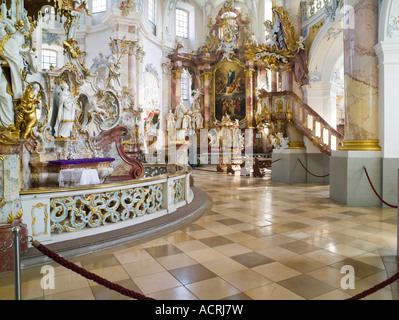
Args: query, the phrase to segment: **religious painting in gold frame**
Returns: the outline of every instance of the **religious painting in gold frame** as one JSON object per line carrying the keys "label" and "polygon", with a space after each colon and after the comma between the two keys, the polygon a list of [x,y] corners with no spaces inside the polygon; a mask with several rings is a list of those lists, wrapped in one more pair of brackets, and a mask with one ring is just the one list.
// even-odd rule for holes
{"label": "religious painting in gold frame", "polygon": [[214,116],[216,120],[221,121],[224,116],[228,115],[234,123],[237,119],[240,123],[246,119],[246,78],[245,67],[237,61],[225,61],[215,68],[213,80],[214,90]]}

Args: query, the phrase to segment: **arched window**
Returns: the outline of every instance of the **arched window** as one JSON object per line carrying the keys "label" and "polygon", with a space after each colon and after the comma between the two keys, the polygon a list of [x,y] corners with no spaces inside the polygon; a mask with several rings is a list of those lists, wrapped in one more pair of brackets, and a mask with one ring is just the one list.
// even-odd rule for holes
{"label": "arched window", "polygon": [[189,78],[190,80],[189,72],[186,70],[185,69],[183,73],[182,71],[181,82],[181,98],[185,101],[189,100]]}
{"label": "arched window", "polygon": [[189,12],[185,10],[177,8],[176,11],[176,36],[179,37],[185,38],[189,38]]}
{"label": "arched window", "polygon": [[50,68],[51,66],[56,67],[57,65],[57,52],[52,50],[44,49],[42,51],[42,70],[50,70]]}
{"label": "arched window", "polygon": [[148,3],[148,19],[153,29],[153,34],[156,35],[156,0],[149,0]]}
{"label": "arched window", "polygon": [[92,0],[92,13],[98,13],[106,11],[106,0]]}

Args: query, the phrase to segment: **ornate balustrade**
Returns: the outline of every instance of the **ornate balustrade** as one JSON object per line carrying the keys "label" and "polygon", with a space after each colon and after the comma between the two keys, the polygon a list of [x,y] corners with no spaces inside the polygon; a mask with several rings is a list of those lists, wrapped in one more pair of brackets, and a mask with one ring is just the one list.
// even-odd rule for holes
{"label": "ornate balustrade", "polygon": [[326,14],[330,17],[334,16],[336,11],[341,5],[342,0],[309,0],[301,2],[302,18],[303,25],[307,25],[307,21],[314,20],[320,20],[323,15]]}
{"label": "ornate balustrade", "polygon": [[[193,194],[190,185],[190,172],[181,170],[171,174],[163,174],[138,180],[124,181],[93,186],[53,189],[34,189],[21,192],[21,200],[24,212],[23,221],[28,226],[29,234],[39,241],[47,243],[52,243],[84,237],[122,228],[154,219],[175,211],[180,207],[190,203],[193,199]],[[167,166],[158,165],[163,168],[156,169],[153,165],[150,170],[160,172],[168,172]]]}

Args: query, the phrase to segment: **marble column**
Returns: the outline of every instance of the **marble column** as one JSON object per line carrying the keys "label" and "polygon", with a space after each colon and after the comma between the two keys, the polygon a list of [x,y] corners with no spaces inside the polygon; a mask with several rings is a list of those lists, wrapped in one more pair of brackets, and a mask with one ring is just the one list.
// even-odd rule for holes
{"label": "marble column", "polygon": [[180,69],[173,69],[172,72],[172,112],[174,112],[177,106],[178,105],[179,105],[181,98],[181,80],[182,70]]}
{"label": "marble column", "polygon": [[203,74],[204,94],[204,125],[205,129],[209,129],[210,127],[210,117],[211,119],[210,111],[211,91],[211,77],[212,73],[210,72],[204,72]]}
{"label": "marble column", "polygon": [[379,141],[378,115],[379,111],[378,59],[374,48],[378,42],[378,24],[379,0],[345,0],[343,9],[344,13],[343,23],[344,27],[344,61],[345,83],[345,111],[346,115],[344,143],[338,151],[333,151],[330,161],[330,196],[332,200],[348,206],[360,206],[369,207],[382,206],[381,202],[371,187],[364,170],[365,168],[377,193],[382,195],[382,166],[381,149]]}
{"label": "marble column", "polygon": [[345,108],[346,116],[344,145],[340,150],[381,151],[379,144],[378,125],[378,61],[374,47],[378,42],[378,24],[379,0],[345,0],[344,5],[344,59],[345,81],[345,95],[346,103]]}
{"label": "marble column", "polygon": [[247,127],[250,128],[254,128],[254,97],[254,77],[255,71],[256,70],[251,67],[246,70],[246,105]]}
{"label": "marble column", "polygon": [[136,77],[135,79],[136,71],[136,58],[135,54],[131,54],[131,52],[128,56],[128,83],[129,91],[133,94],[134,94],[136,90],[135,91]]}
{"label": "marble column", "polygon": [[270,74],[271,74],[270,83],[271,92],[277,92],[278,88],[277,70],[275,66],[272,66],[270,70],[271,71]]}

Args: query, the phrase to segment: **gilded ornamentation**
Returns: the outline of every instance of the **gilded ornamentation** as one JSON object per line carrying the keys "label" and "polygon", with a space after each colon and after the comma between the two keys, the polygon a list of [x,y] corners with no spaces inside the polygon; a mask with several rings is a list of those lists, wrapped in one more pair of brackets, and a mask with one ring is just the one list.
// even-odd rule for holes
{"label": "gilded ornamentation", "polygon": [[21,131],[21,136],[23,139],[27,139],[32,136],[32,133],[36,126],[37,126],[38,122],[36,111],[38,109],[38,105],[41,101],[40,97],[37,97],[33,90],[30,84],[25,91],[24,95],[21,102],[15,109],[18,113],[16,119],[16,128]]}
{"label": "gilded ornamentation", "polygon": [[17,213],[16,216],[12,210],[7,219],[7,223],[12,224],[15,220],[19,220],[22,219],[23,213],[23,211],[22,206]]}
{"label": "gilded ornamentation", "polygon": [[[48,212],[48,205],[46,204],[38,203],[38,204],[32,207],[31,216],[32,214],[32,236],[36,237],[41,235],[45,235],[49,232],[47,232]],[[44,224],[41,227],[36,225],[36,221],[40,221]]]}
{"label": "gilded ornamentation", "polygon": [[173,200],[175,204],[176,204],[184,200],[184,194],[183,179],[177,179],[173,181]]}
{"label": "gilded ornamentation", "polygon": [[118,191],[92,194],[88,196],[80,195],[65,197],[51,199],[50,205],[51,229],[51,233],[73,232],[84,229],[86,227],[94,228],[109,223],[114,223],[140,217],[145,215],[154,213],[162,209],[163,203],[163,184],[157,184],[144,187],[140,187]]}

